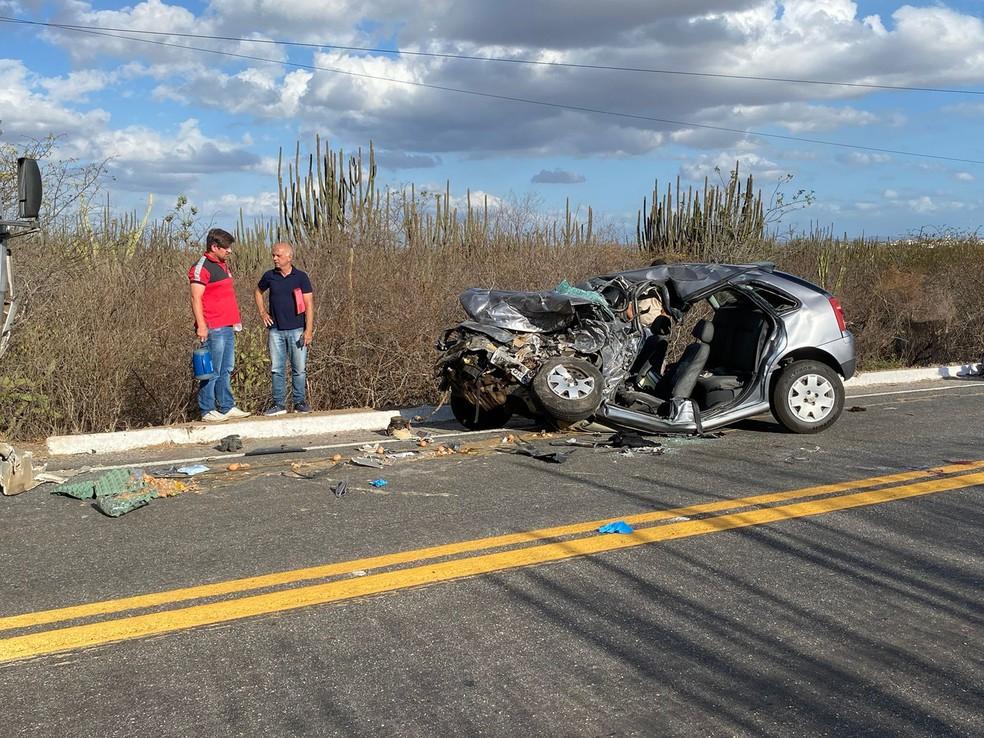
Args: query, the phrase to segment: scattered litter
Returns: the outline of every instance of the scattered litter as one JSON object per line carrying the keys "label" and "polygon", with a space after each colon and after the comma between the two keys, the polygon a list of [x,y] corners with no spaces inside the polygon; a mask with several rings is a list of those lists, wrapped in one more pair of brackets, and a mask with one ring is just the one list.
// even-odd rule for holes
{"label": "scattered litter", "polygon": [[290,446],[283,444],[278,447],[266,447],[252,450],[245,453],[244,456],[250,456],[265,455],[287,453],[301,453],[306,452],[306,448],[295,446]]}
{"label": "scattered litter", "polygon": [[154,477],[161,479],[168,478],[182,478],[187,475],[179,471],[177,467],[173,465],[169,467],[162,467],[148,470],[147,473]]}
{"label": "scattered litter", "polygon": [[243,446],[240,435],[236,434],[232,434],[221,439],[217,449],[222,452],[233,452],[241,450]]}
{"label": "scattered litter", "polygon": [[617,448],[629,448],[634,449],[656,447],[661,447],[661,443],[645,437],[638,433],[631,431],[621,431],[613,434],[607,441],[607,445]]}
{"label": "scattered litter", "polygon": [[166,498],[189,492],[198,492],[197,481],[179,481],[173,477],[166,478],[156,477],[139,469],[116,469],[106,471],[99,477],[81,482],[60,484],[52,493],[79,499],[95,499],[95,507],[107,516],[115,518],[146,505],[152,500],[159,497]]}
{"label": "scattered litter", "polygon": [[342,461],[343,457],[341,454],[337,453],[330,457],[331,461],[336,463]]}
{"label": "scattered litter", "polygon": [[350,575],[354,577],[363,577],[367,575],[367,571],[363,570],[355,570],[351,572],[350,571]]}
{"label": "scattered litter", "polygon": [[94,482],[90,480],[82,482],[60,485],[55,491],[56,494],[72,497],[76,499],[89,499],[94,497]]}
{"label": "scattered litter", "polygon": [[49,483],[59,485],[67,482],[70,477],[48,472],[44,472],[34,475],[34,481],[40,484]]}
{"label": "scattered litter", "polygon": [[513,437],[513,447],[509,448],[497,448],[498,451],[513,453],[528,456],[547,463],[552,463],[559,464],[564,463],[573,455],[574,450],[563,452],[544,452],[540,451],[532,444],[520,438]]}
{"label": "scattered litter", "polygon": [[202,464],[196,464],[198,465],[193,465],[178,467],[176,471],[187,476],[192,476],[209,471],[209,467]]}
{"label": "scattered litter", "polygon": [[384,465],[382,460],[376,457],[363,456],[365,457],[352,457],[351,462],[356,465],[365,467],[381,469]]}
{"label": "scattered litter", "polygon": [[560,441],[551,441],[549,445],[554,446],[568,447],[572,446],[576,447],[595,448],[606,445],[602,442],[586,442],[573,437]]}
{"label": "scattered litter", "polygon": [[367,443],[359,447],[358,450],[364,454],[370,455],[371,454],[385,454],[385,449],[381,445],[372,443]]}
{"label": "scattered litter", "polygon": [[385,487],[388,483],[386,479],[379,478],[369,482],[370,486],[376,488],[380,488]]}
{"label": "scattered litter", "polygon": [[637,447],[623,447],[618,451],[618,455],[631,458],[640,455],[647,455],[654,456],[663,455],[667,451],[666,447],[661,446]]}
{"label": "scattered litter", "polygon": [[340,498],[346,494],[347,490],[347,485],[345,481],[340,481],[331,489],[335,497]]}
{"label": "scattered litter", "polygon": [[409,440],[414,437],[411,429],[411,425],[409,421],[399,416],[394,416],[391,420],[385,432],[398,440]]}
{"label": "scattered litter", "polygon": [[252,466],[248,463],[232,463],[227,466],[227,471],[233,472],[238,471],[242,471],[249,470]]}
{"label": "scattered litter", "polygon": [[386,458],[391,460],[409,458],[418,456],[420,452],[414,451],[404,451],[402,452],[394,452],[386,454]]}
{"label": "scattered litter", "polygon": [[33,454],[29,452],[18,453],[13,447],[5,443],[0,443],[0,493],[6,496],[11,496],[20,494],[33,488],[38,484],[34,476],[35,472],[33,465]]}
{"label": "scattered litter", "polygon": [[429,439],[423,438],[417,441],[418,448],[419,447],[426,447],[429,445],[430,441]]}
{"label": "scattered litter", "polygon": [[863,406],[850,406],[852,407],[848,408],[848,412],[865,412],[867,408]]}
{"label": "scattered litter", "polygon": [[312,471],[305,471],[303,466],[299,464],[292,464],[290,471],[284,471],[281,475],[283,476],[308,480],[316,480],[325,477],[331,472],[331,468],[325,469],[320,469]]}
{"label": "scattered litter", "polygon": [[151,488],[144,489],[115,495],[99,497],[95,505],[99,511],[110,517],[118,517],[148,504],[158,494]]}
{"label": "scattered litter", "polygon": [[180,481],[176,479],[159,479],[145,473],[143,478],[146,486],[154,490],[156,497],[165,498],[176,496],[188,492],[200,492],[196,481]]}
{"label": "scattered litter", "polygon": [[633,528],[628,524],[623,521],[614,521],[616,522],[609,523],[602,526],[597,529],[599,533],[608,534],[608,533],[629,534],[633,532]]}

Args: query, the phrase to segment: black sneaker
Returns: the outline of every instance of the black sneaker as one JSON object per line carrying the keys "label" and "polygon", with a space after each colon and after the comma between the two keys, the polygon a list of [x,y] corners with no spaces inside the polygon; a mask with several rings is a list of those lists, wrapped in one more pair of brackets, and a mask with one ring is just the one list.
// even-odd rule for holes
{"label": "black sneaker", "polygon": [[284,407],[275,405],[271,407],[262,414],[268,417],[283,415],[287,412]]}
{"label": "black sneaker", "polygon": [[299,413],[309,413],[312,411],[310,406],[307,402],[294,406],[294,412]]}

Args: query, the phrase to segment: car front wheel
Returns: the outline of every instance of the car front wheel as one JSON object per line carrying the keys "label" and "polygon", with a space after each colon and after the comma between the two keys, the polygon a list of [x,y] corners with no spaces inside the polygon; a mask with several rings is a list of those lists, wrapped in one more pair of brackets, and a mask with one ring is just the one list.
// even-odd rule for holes
{"label": "car front wheel", "polygon": [[574,357],[557,357],[544,361],[530,385],[532,392],[545,411],[555,420],[569,423],[583,420],[594,414],[601,402],[604,380],[600,371],[592,364],[585,360]]}
{"label": "car front wheel", "polygon": [[807,434],[823,431],[835,422],[843,410],[845,394],[842,380],[836,372],[824,363],[810,360],[793,361],[786,367],[773,385],[771,400],[773,414],[784,427],[793,432]]}

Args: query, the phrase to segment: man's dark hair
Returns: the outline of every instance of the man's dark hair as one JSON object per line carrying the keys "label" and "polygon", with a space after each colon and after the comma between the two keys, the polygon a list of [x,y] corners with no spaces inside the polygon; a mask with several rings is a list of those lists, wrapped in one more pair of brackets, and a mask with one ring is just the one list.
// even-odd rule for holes
{"label": "man's dark hair", "polygon": [[206,240],[206,251],[211,251],[213,246],[217,246],[229,249],[235,241],[234,236],[225,230],[218,228],[213,228],[207,233]]}

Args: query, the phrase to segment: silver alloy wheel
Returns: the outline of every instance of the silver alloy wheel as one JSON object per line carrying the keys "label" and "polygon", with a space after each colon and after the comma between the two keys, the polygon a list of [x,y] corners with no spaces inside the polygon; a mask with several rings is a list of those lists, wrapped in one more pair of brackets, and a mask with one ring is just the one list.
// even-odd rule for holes
{"label": "silver alloy wheel", "polygon": [[547,378],[547,383],[550,390],[559,397],[571,400],[579,400],[591,395],[595,388],[595,379],[575,367],[569,368],[560,364],[550,369]]}
{"label": "silver alloy wheel", "polygon": [[790,388],[787,397],[787,404],[791,411],[799,420],[810,423],[819,422],[829,415],[835,404],[835,389],[831,383],[826,377],[816,374],[805,374],[794,382]]}

